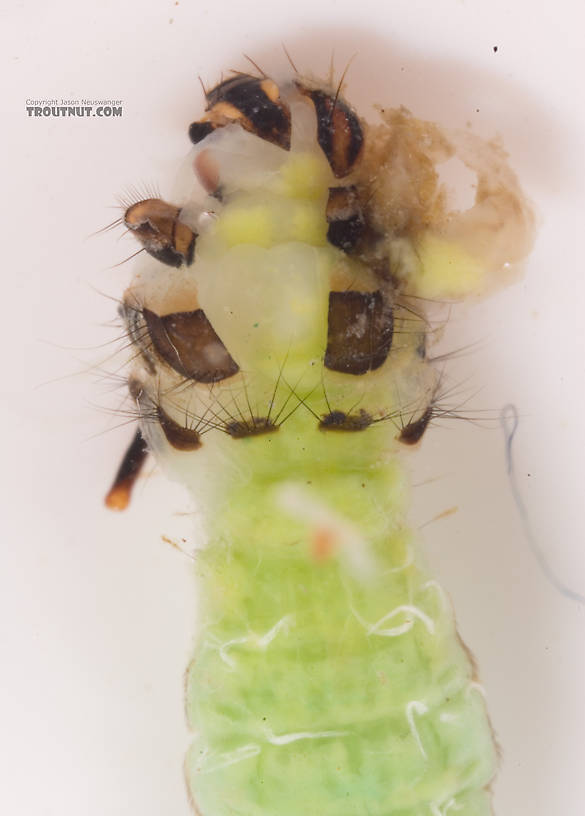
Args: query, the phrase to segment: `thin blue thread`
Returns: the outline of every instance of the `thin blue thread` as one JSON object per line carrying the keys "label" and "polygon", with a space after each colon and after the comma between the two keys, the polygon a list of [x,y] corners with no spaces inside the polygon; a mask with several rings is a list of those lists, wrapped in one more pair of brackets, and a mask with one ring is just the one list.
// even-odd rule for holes
{"label": "thin blue thread", "polygon": [[533,532],[527,511],[518,486],[513,459],[513,440],[519,425],[519,418],[515,404],[507,404],[501,410],[499,417],[500,425],[503,431],[504,435],[507,470],[511,491],[521,519],[526,539],[535,558],[547,580],[565,597],[585,606],[585,595],[575,591],[562,582],[548,562],[544,553],[539,545]]}

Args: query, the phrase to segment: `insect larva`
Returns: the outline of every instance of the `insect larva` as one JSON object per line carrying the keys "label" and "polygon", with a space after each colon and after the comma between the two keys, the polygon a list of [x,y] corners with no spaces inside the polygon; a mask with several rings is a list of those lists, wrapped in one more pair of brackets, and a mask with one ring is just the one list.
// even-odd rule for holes
{"label": "insect larva", "polygon": [[[201,623],[195,655],[187,673],[187,713],[195,735],[184,766],[194,806],[204,816],[261,816],[367,814],[371,816],[479,816],[490,812],[488,788],[497,766],[493,737],[472,662],[457,635],[448,600],[421,563],[415,538],[404,523],[406,482],[397,449],[419,442],[432,420],[448,411],[438,404],[441,375],[426,353],[432,299],[458,299],[484,289],[530,248],[531,214],[500,149],[466,134],[448,134],[401,109],[382,111],[379,125],[366,124],[336,89],[298,76],[288,83],[239,73],[207,92],[207,112],[188,129],[195,148],[184,170],[200,181],[170,204],[154,197],[130,204],[123,218],[147,251],[124,298],[124,314],[136,351],[129,388],[143,419],[140,432],[162,465],[192,491],[203,508],[209,541],[196,555]],[[478,176],[475,206],[465,213],[451,212],[435,166],[455,154]],[[138,467],[122,468],[109,495],[126,497]],[[144,449],[138,434],[131,451]]]}

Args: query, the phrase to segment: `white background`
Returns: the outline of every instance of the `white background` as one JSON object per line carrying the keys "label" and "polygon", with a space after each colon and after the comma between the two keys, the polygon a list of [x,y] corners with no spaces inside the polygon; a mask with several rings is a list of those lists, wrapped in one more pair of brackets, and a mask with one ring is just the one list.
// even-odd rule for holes
{"label": "white background", "polygon": [[[95,4],[57,0],[51,3],[13,2],[2,23],[3,192],[2,291],[2,543],[0,577],[1,811],[8,814],[181,816],[190,812],[182,779],[182,757],[188,741],[182,710],[182,674],[189,658],[194,628],[191,561],[160,540],[184,503],[179,490],[155,474],[141,483],[131,510],[121,516],[102,510],[101,501],[133,429],[97,406],[120,404],[123,395],[90,366],[116,367],[107,361],[121,330],[103,325],[115,317],[115,301],[128,281],[131,265],[110,268],[136,249],[113,233],[86,238],[116,217],[115,198],[128,184],[158,181],[164,197],[176,165],[187,150],[186,127],[202,110],[200,75],[207,86],[218,80],[222,69],[246,69],[245,52],[269,72],[284,67],[283,40],[300,70],[325,75],[333,49],[338,73],[355,52],[347,82],[349,99],[365,114],[373,103],[404,104],[419,116],[491,135],[500,132],[539,217],[539,235],[523,281],[453,319],[447,333],[452,348],[479,341],[454,374],[475,394],[473,405],[497,413],[505,403],[515,402],[521,417],[515,444],[516,471],[535,537],[561,580],[585,593],[583,431],[585,274],[582,241],[585,206],[582,11],[574,0],[539,5],[527,0],[396,0],[385,5],[367,0],[296,0],[293,4],[119,0]],[[507,483],[502,432],[493,420],[485,429],[462,421],[430,431],[416,460],[415,519],[420,525],[453,506],[458,512],[423,528],[429,558],[453,598],[462,632],[478,659],[503,757],[494,793],[498,816],[581,816],[585,811],[585,671],[585,609],[550,586],[532,555]],[[28,119],[27,97],[121,97],[125,108],[122,119]]]}

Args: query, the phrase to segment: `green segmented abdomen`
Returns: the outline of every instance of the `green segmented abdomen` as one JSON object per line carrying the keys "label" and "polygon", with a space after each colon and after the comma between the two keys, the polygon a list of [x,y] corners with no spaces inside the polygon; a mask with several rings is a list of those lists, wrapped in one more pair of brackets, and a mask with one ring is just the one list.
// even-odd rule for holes
{"label": "green segmented abdomen", "polygon": [[[393,467],[355,473],[350,480],[363,497],[353,516],[376,514],[385,522],[373,530],[351,518],[343,504],[333,510],[363,538],[364,556],[373,568],[357,572],[339,557],[318,559],[311,538],[311,524],[292,523],[289,513],[279,507],[288,494],[303,496],[302,486],[275,481],[267,492],[262,484],[232,498],[215,541],[200,559],[203,626],[196,654],[187,675],[188,718],[198,734],[187,758],[188,781],[201,814],[253,816],[311,814],[323,816],[442,814],[448,802],[457,814],[486,814],[490,811],[484,791],[496,768],[492,739],[482,696],[472,679],[469,661],[457,638],[450,605],[440,588],[417,563],[415,542],[400,525],[400,475]],[[337,475],[319,479],[317,493],[331,509]],[[250,505],[263,518],[259,529],[249,514]],[[265,541],[267,524],[273,534]]]}
{"label": "green segmented abdomen", "polygon": [[[138,350],[129,385],[140,411],[147,444],[173,476],[190,487],[204,513],[208,542],[198,553],[200,627],[196,651],[187,676],[187,710],[195,737],[185,765],[195,809],[205,816],[486,816],[491,811],[486,789],[495,771],[495,749],[481,691],[455,628],[450,603],[420,562],[416,540],[404,522],[407,488],[398,456],[399,445],[419,442],[432,417],[452,414],[438,402],[442,377],[427,358],[427,342],[432,332],[424,307],[429,298],[458,298],[481,288],[495,272],[505,269],[529,247],[531,214],[499,148],[464,136],[452,143],[436,126],[413,119],[404,109],[384,112],[381,126],[366,126],[336,92],[299,80],[280,89],[270,79],[238,75],[209,92],[207,114],[189,130],[197,149],[183,169],[177,205],[150,199],[130,205],[124,218],[151,257],[141,264],[123,302],[128,331]],[[479,174],[476,204],[465,215],[450,212],[434,165],[461,149],[461,159]],[[112,506],[123,507],[137,467],[134,453],[108,496]],[[198,204],[191,188],[192,168],[209,196]],[[519,251],[506,242],[515,230],[522,239]],[[140,437],[135,450],[145,456]]]}

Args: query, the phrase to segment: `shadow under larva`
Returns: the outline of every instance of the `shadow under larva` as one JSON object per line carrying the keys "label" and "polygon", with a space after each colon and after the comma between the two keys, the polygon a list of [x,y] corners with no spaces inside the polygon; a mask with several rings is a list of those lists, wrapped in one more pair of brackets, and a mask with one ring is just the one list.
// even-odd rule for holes
{"label": "shadow under larva", "polygon": [[[380,110],[373,124],[363,119],[344,96],[343,89],[296,72],[279,82],[261,73],[234,73],[206,92],[206,110],[188,129],[193,146],[171,202],[154,196],[127,202],[121,220],[143,248],[121,310],[134,351],[127,383],[141,420],[106,501],[117,510],[126,506],[148,448],[167,472],[189,488],[202,510],[208,539],[196,558],[200,627],[186,682],[187,715],[195,736],[185,762],[188,789],[196,810],[204,816],[313,813],[421,816],[489,814],[489,786],[497,767],[495,745],[475,667],[457,634],[450,604],[420,559],[417,540],[406,524],[406,478],[401,458],[408,447],[421,443],[430,424],[451,412],[441,400],[442,370],[431,358],[435,302],[462,299],[504,283],[532,245],[532,215],[502,149],[467,132],[448,132],[397,107]],[[455,211],[439,175],[439,165],[455,157],[476,175],[475,199],[468,211]]]}

